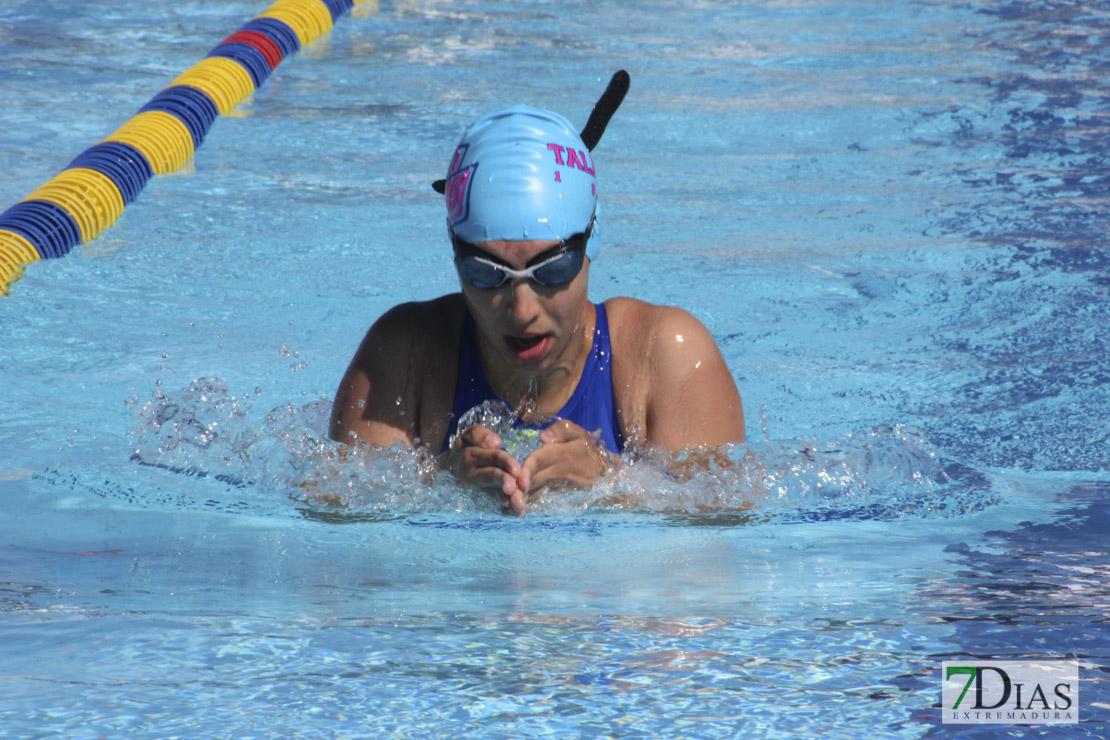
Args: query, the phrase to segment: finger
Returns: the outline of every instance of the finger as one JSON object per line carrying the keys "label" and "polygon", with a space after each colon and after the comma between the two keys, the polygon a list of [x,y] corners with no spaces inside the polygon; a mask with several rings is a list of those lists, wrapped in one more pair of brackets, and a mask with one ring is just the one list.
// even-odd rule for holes
{"label": "finger", "polygon": [[472,425],[466,429],[460,437],[463,444],[481,447],[489,449],[493,449],[501,447],[502,441],[500,437],[489,428],[479,425]]}
{"label": "finger", "polygon": [[524,491],[515,487],[511,494],[503,493],[501,499],[501,505],[503,513],[519,516],[523,516],[527,507],[526,497]]}
{"label": "finger", "polygon": [[475,471],[464,482],[469,486],[476,490],[485,492],[497,498],[500,502],[503,510],[509,506],[511,498],[518,490],[515,478],[500,469],[494,467]]}
{"label": "finger", "polygon": [[457,476],[469,481],[489,473],[488,468],[497,468],[515,477],[519,473],[520,463],[511,455],[500,448],[500,439],[498,435],[487,428],[477,425],[466,428],[453,443],[450,452],[451,459],[449,466],[455,471]]}
{"label": "finger", "polygon": [[[563,470],[560,464],[538,465],[535,470],[528,473],[526,483],[522,480],[520,484],[529,495],[535,495],[547,488],[572,483],[571,479],[575,477],[572,470]],[[523,471],[521,478],[525,478]]]}
{"label": "finger", "polygon": [[530,492],[533,487],[533,477],[538,463],[535,457],[534,451],[524,462],[521,466],[517,476],[517,487],[524,492]]}
{"label": "finger", "polygon": [[560,420],[543,430],[540,435],[541,442],[545,444],[571,441],[577,438],[587,436],[586,431],[582,427],[567,420]]}
{"label": "finger", "polygon": [[508,453],[503,450],[497,449],[491,450],[483,448],[472,447],[465,449],[462,456],[463,462],[464,479],[471,480],[482,478],[496,478],[498,483],[503,485],[506,478],[514,482],[521,470],[521,464]]}
{"label": "finger", "polygon": [[525,493],[519,486],[516,478],[506,476],[503,480],[499,497],[502,513],[507,514],[513,514],[517,516],[523,516],[526,506],[526,500]]}
{"label": "finger", "polygon": [[557,448],[553,445],[545,444],[526,458],[517,477],[518,486],[529,495],[533,495],[552,484],[560,481],[564,482],[573,475],[574,461],[566,459],[566,450],[563,446]]}
{"label": "finger", "polygon": [[615,467],[612,456],[590,435],[579,429],[571,432],[569,439],[558,442],[546,443],[527,457],[521,466],[521,472],[517,477],[519,486],[530,493],[550,486],[567,487],[590,486],[599,478],[613,471]]}

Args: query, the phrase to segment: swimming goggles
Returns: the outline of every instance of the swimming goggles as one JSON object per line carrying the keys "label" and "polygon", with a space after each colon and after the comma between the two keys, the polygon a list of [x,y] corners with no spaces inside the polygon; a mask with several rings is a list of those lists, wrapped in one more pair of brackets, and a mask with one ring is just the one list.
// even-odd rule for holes
{"label": "swimming goggles", "polygon": [[586,231],[571,236],[532,259],[523,271],[512,269],[476,246],[452,234],[451,238],[455,251],[455,265],[461,279],[467,284],[480,289],[496,289],[511,279],[530,279],[542,286],[552,287],[564,285],[572,281],[579,274],[584,261],[586,245],[592,228],[592,221]]}

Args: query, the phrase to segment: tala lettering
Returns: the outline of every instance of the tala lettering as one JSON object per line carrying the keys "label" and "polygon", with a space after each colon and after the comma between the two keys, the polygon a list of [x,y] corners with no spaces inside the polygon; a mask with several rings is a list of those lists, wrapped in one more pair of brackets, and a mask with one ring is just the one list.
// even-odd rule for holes
{"label": "tala lettering", "polygon": [[585,150],[578,150],[553,143],[549,143],[547,147],[549,151],[553,152],[557,166],[573,167],[587,173],[592,176],[595,176],[595,170]]}

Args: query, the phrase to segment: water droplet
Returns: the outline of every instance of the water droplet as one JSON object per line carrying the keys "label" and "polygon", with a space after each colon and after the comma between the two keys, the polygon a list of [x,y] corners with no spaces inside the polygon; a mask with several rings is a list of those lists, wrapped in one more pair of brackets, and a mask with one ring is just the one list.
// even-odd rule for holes
{"label": "water droplet", "polygon": [[365,408],[366,404],[366,403],[365,399],[360,399],[357,404],[357,408],[361,410]]}

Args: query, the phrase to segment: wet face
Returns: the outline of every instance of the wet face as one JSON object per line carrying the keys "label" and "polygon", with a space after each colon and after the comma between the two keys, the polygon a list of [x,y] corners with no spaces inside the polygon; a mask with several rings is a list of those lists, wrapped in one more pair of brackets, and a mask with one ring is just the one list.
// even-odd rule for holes
{"label": "wet face", "polygon": [[[541,375],[555,368],[574,364],[586,321],[588,270],[588,259],[572,281],[559,286],[543,286],[528,278],[510,278],[498,287],[489,289],[476,288],[460,280],[463,295],[480,334],[483,359],[494,366],[491,370],[514,374]],[[510,241],[497,240],[475,245],[492,260],[517,270],[525,270],[531,260],[559,245],[558,241],[545,240]]]}

